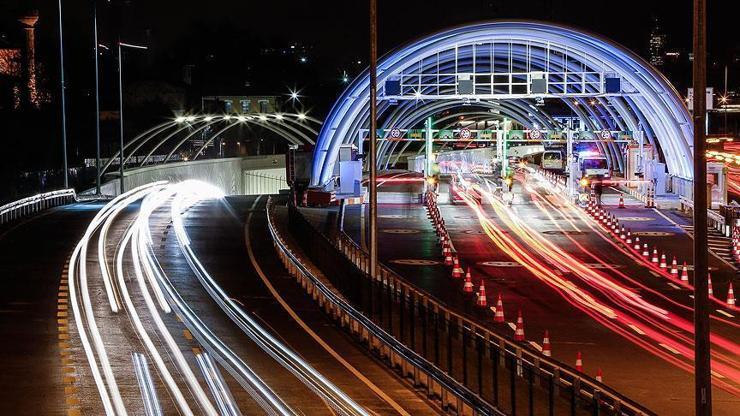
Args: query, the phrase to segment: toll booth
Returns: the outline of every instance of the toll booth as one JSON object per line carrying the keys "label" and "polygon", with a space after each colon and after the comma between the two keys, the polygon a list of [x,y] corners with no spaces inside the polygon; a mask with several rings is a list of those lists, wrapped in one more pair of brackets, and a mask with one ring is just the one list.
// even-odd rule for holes
{"label": "toll booth", "polygon": [[[652,145],[642,145],[642,154],[640,151],[640,146],[637,144],[632,144],[627,146],[626,150],[625,171],[625,179],[628,181],[639,181],[644,179],[645,173],[645,167],[644,165],[645,161],[652,160],[654,159],[654,149]],[[631,187],[636,187],[636,184],[627,184]]]}
{"label": "toll booth", "polygon": [[712,209],[718,209],[723,205],[727,205],[727,182],[726,177],[727,169],[724,163],[720,162],[707,162],[707,193],[710,199],[709,202]]}

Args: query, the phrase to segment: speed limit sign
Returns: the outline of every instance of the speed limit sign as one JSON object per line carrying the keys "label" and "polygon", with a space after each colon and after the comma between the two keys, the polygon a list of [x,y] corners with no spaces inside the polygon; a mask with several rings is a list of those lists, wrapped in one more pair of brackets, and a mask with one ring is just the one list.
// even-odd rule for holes
{"label": "speed limit sign", "polygon": [[471,138],[471,132],[469,129],[465,128],[464,128],[460,130],[460,138],[463,139],[467,140]]}
{"label": "speed limit sign", "polygon": [[600,133],[600,135],[601,139],[606,140],[611,139],[611,132],[608,130],[602,130]]}
{"label": "speed limit sign", "polygon": [[400,129],[396,128],[392,128],[390,132],[390,138],[393,139],[400,139],[401,137],[401,133]]}
{"label": "speed limit sign", "polygon": [[542,135],[540,131],[540,130],[535,129],[529,131],[529,138],[535,140],[536,140],[540,139]]}

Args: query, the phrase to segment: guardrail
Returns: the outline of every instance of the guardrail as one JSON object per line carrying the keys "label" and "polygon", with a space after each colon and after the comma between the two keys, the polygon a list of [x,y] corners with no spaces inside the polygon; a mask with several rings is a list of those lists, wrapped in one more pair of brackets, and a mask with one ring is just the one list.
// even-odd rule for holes
{"label": "guardrail", "polygon": [[[315,275],[286,245],[281,235],[274,226],[272,203],[270,198],[267,208],[268,227],[273,238],[273,242],[280,258],[287,270],[321,307],[327,315],[334,319],[343,328],[359,339],[372,350],[377,351],[391,367],[399,370],[403,377],[411,378],[415,387],[425,389],[428,397],[439,401],[445,410],[452,410],[459,415],[505,415],[490,403],[480,397],[398,340],[379,326],[370,318],[358,310],[341,295]],[[332,245],[327,238],[325,244]]]}
{"label": "guardrail", "polygon": [[[707,217],[708,225],[718,231],[729,237],[730,233],[729,226],[725,228],[725,217],[719,213],[713,210],[709,209],[707,211]],[[679,197],[681,211],[689,212],[694,210],[693,201],[683,197]]]}
{"label": "guardrail", "polygon": [[[443,302],[410,283],[382,264],[379,268],[379,275],[371,279],[369,273],[369,256],[350,238],[342,232],[331,239],[320,233],[297,210],[291,218],[299,227],[291,227],[293,238],[304,240],[302,246],[314,263],[331,278],[334,284],[355,305],[363,311],[366,320],[373,322],[385,332],[462,386],[473,392],[478,399],[495,409],[514,415],[518,413],[530,414],[649,415],[653,413],[592,378],[543,355],[528,344],[515,342],[495,333],[481,323],[486,317],[482,310],[467,311],[463,314],[449,308]],[[357,273],[349,274],[339,263],[349,261]],[[329,248],[321,245],[320,238],[328,242]],[[332,251],[339,251],[342,255],[338,257]]]}
{"label": "guardrail", "polygon": [[65,189],[44,193],[28,197],[0,206],[0,224],[5,224],[15,220],[55,206],[63,205],[76,200],[76,194],[74,189]]}

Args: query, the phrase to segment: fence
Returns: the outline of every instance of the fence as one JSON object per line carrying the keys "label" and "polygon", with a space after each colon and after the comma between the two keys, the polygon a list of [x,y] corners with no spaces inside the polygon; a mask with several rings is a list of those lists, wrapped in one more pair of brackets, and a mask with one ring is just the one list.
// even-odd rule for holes
{"label": "fence", "polygon": [[25,198],[0,206],[0,224],[5,224],[18,219],[58,205],[63,205],[76,200],[76,194],[74,189],[64,189],[35,195]]}
{"label": "fence", "polygon": [[326,237],[312,226],[297,209],[290,209],[290,229],[292,235],[311,259],[352,304],[362,312],[366,318],[427,362],[474,394],[479,402],[490,404],[491,408],[514,416],[518,414],[619,415],[649,415],[653,413],[586,375],[546,357],[526,344],[511,341],[493,332],[480,323],[486,317],[481,310],[468,310],[463,314],[452,310],[438,300],[412,285],[384,266],[379,267],[379,275],[372,279],[369,274],[369,256],[343,232]]}

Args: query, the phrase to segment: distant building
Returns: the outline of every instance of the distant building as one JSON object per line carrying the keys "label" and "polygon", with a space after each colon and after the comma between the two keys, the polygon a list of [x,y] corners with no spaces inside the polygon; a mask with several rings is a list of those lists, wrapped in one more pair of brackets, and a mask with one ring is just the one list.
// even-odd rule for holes
{"label": "distant building", "polygon": [[266,113],[275,113],[279,111],[283,100],[278,96],[204,96],[201,100],[201,111],[205,113],[245,114]]}
{"label": "distant building", "polygon": [[[0,81],[2,99],[0,106],[9,106],[16,109],[25,104],[38,108],[45,98],[39,89],[36,56],[35,27],[38,20],[38,13],[34,11],[28,15],[21,17],[17,20],[20,24],[20,28],[11,28],[10,37],[7,33],[0,35]],[[22,29],[23,35],[21,40],[19,36],[12,36],[14,32],[18,33]]]}
{"label": "distant building", "polygon": [[651,31],[649,41],[649,60],[652,65],[659,68],[663,66],[665,62],[665,52],[667,37],[660,26],[659,21],[656,17],[654,20],[654,25]]}

